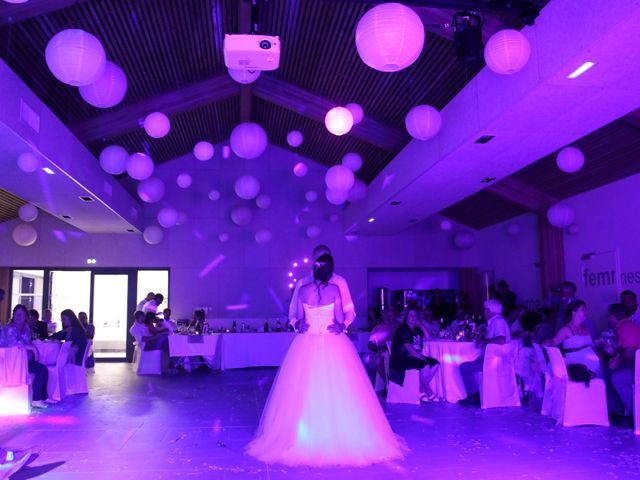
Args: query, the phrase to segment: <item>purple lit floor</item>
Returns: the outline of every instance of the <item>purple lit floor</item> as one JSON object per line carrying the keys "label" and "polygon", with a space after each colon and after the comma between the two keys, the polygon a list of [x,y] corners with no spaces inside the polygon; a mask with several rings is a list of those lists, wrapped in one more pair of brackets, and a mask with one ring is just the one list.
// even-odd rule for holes
{"label": "purple lit floor", "polygon": [[136,377],[125,364],[98,364],[96,376],[91,377],[91,395],[67,398],[62,403],[26,418],[0,419],[0,445],[15,448],[38,446],[42,452],[30,465],[14,475],[13,479],[42,478],[47,480],[68,479],[98,480],[145,479],[376,479],[380,478],[435,479],[480,479],[640,478],[640,439],[627,429],[592,427],[560,428],[550,419],[525,408],[482,411],[448,404],[385,407],[393,429],[407,440],[412,452],[403,462],[358,469],[296,469],[264,464],[243,455],[243,448],[252,436],[276,370],[235,370],[212,373],[198,372],[170,377]]}

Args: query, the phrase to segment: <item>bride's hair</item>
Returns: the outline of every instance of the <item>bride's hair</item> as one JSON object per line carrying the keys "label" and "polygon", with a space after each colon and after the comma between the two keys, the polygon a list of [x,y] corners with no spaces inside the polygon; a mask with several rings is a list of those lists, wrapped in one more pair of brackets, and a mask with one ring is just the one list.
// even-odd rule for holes
{"label": "bride's hair", "polygon": [[316,259],[314,263],[313,270],[313,275],[314,281],[319,293],[319,289],[321,286],[326,287],[333,274],[334,264],[333,258],[330,254],[326,253]]}

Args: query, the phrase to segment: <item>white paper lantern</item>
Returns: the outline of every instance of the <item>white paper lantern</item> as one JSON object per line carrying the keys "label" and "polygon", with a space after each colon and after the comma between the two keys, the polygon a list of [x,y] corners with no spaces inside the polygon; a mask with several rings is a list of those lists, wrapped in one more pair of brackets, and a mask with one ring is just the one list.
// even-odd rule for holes
{"label": "white paper lantern", "polygon": [[362,157],[358,154],[354,152],[349,153],[345,154],[342,160],[342,165],[348,168],[353,172],[357,171],[361,168],[362,164]]}
{"label": "white paper lantern", "polygon": [[170,121],[168,117],[164,113],[158,112],[153,112],[145,117],[143,125],[144,129],[148,135],[154,138],[161,138],[165,136],[169,133],[170,129]]}
{"label": "white paper lantern", "polygon": [[576,224],[570,224],[566,229],[567,232],[572,235],[577,235],[580,231],[580,229],[578,225]]}
{"label": "white paper lantern", "polygon": [[138,152],[129,156],[126,165],[126,170],[130,177],[137,180],[144,180],[148,178],[153,174],[154,166],[152,159],[144,153]]}
{"label": "white paper lantern", "polygon": [[219,200],[221,195],[219,191],[214,189],[209,192],[208,197],[211,201],[215,201]]}
{"label": "white paper lantern", "polygon": [[408,132],[414,139],[424,141],[434,137],[441,130],[442,120],[440,112],[432,106],[426,105],[420,105],[411,109],[407,115],[405,121],[405,125]]}
{"label": "white paper lantern", "polygon": [[18,225],[14,228],[12,233],[12,237],[15,243],[20,246],[27,247],[32,245],[36,242],[37,238],[37,232],[34,227],[28,224],[23,224]]}
{"label": "white paper lantern", "polygon": [[347,201],[348,197],[348,191],[337,190],[325,189],[325,195],[328,202],[334,205],[340,205]]}
{"label": "white paper lantern", "polygon": [[353,119],[353,125],[358,124],[363,120],[364,114],[362,107],[359,104],[355,103],[350,103],[345,106],[346,110],[347,109],[351,112]]}
{"label": "white paper lantern", "polygon": [[321,231],[320,227],[319,227],[315,225],[311,225],[306,228],[306,233],[307,237],[311,239],[316,238],[320,235]]}
{"label": "white paper lantern", "polygon": [[339,222],[340,218],[341,217],[337,214],[331,214],[329,217],[329,219],[330,223],[334,223],[334,224]]}
{"label": "white paper lantern", "polygon": [[3,0],[7,3],[14,4],[21,4],[26,3],[30,0]]}
{"label": "white paper lantern", "polygon": [[159,201],[164,197],[165,191],[165,184],[160,178],[151,177],[140,182],[137,187],[137,192],[140,199],[147,203],[155,203]]}
{"label": "white paper lantern", "polygon": [[165,228],[170,228],[174,227],[177,223],[178,219],[178,212],[173,208],[169,207],[165,207],[160,210],[157,215],[157,220],[160,225]]}
{"label": "white paper lantern", "polygon": [[20,219],[25,222],[31,222],[35,220],[38,216],[38,208],[33,205],[28,203],[23,205],[19,208],[18,213]]}
{"label": "white paper lantern", "polygon": [[244,205],[240,205],[233,208],[231,212],[231,218],[234,223],[239,226],[246,226],[251,222],[252,218],[252,212],[250,208]]}
{"label": "white paper lantern", "polygon": [[485,61],[489,69],[499,74],[506,75],[514,74],[521,70],[527,63],[530,57],[531,49],[529,42],[525,35],[518,31],[509,29],[505,29],[493,34],[487,42],[484,52]]}
{"label": "white paper lantern", "polygon": [[211,159],[214,154],[214,146],[210,143],[205,141],[201,141],[194,146],[193,153],[196,159],[200,161],[207,161]]}
{"label": "white paper lantern", "polygon": [[238,157],[245,159],[253,159],[259,157],[266,149],[268,141],[267,135],[264,129],[260,125],[250,122],[240,124],[234,128],[231,134],[230,141],[231,148]]}
{"label": "white paper lantern", "polygon": [[238,178],[235,183],[234,188],[235,192],[237,196],[243,199],[248,200],[255,198],[259,194],[260,190],[260,183],[256,178],[252,176],[247,175]]}
{"label": "white paper lantern", "polygon": [[356,45],[359,55],[363,62],[372,68],[385,72],[396,72],[409,66],[417,60],[424,46],[425,32],[423,24],[419,16],[410,8],[397,3],[386,3],[375,7],[368,11],[359,21],[356,31]]}
{"label": "white paper lantern", "polygon": [[441,221],[440,220],[439,226],[442,231],[450,231],[453,227],[453,223],[450,221],[445,219]]}
{"label": "white paper lantern", "polygon": [[232,79],[241,84],[248,84],[252,83],[259,78],[261,74],[261,70],[254,70],[234,69],[228,68],[228,72]]}
{"label": "white paper lantern", "polygon": [[164,235],[162,229],[157,226],[153,225],[146,228],[143,232],[143,237],[146,242],[150,245],[154,245],[159,244],[162,240]]}
{"label": "white paper lantern", "polygon": [[311,203],[316,201],[318,197],[318,195],[316,191],[314,191],[310,190],[305,193],[305,199],[309,202]]}
{"label": "white paper lantern", "polygon": [[256,204],[259,208],[264,209],[268,209],[271,205],[272,201],[270,196],[266,194],[260,194],[256,199]]}
{"label": "white paper lantern", "polygon": [[583,167],[585,159],[584,155],[578,148],[572,147],[568,147],[561,150],[557,155],[556,162],[559,169],[567,173],[574,173],[578,171]]}
{"label": "white paper lantern", "polygon": [[287,138],[287,142],[290,146],[295,148],[296,147],[300,146],[303,142],[303,135],[300,131],[293,130],[288,133]]}
{"label": "white paper lantern", "polygon": [[549,208],[547,212],[547,218],[550,224],[556,227],[560,228],[564,228],[572,224],[575,216],[572,208],[568,204],[561,202],[559,202]]}
{"label": "white paper lantern", "polygon": [[85,31],[77,29],[67,29],[58,33],[48,42],[45,52],[46,63],[54,76],[59,80],[69,85],[76,86],[88,85],[98,80],[103,73],[106,65],[106,57],[104,49],[100,41],[93,35]]}
{"label": "white paper lantern", "polygon": [[270,230],[266,229],[261,229],[256,232],[254,237],[256,242],[259,244],[263,244],[267,243],[271,240],[272,236],[272,234]]}
{"label": "white paper lantern", "polygon": [[107,60],[103,74],[94,82],[88,85],[79,87],[79,92],[82,98],[88,103],[99,108],[107,108],[112,107],[120,103],[126,95],[127,87],[127,78],[123,70],[118,66]]}
{"label": "white paper lantern", "polygon": [[189,188],[192,184],[192,176],[186,173],[180,173],[176,178],[176,182],[179,187],[184,189]]}
{"label": "white paper lantern", "polygon": [[39,164],[39,160],[37,156],[30,152],[26,152],[19,155],[17,161],[18,166],[23,172],[30,173],[34,172],[38,168]]}
{"label": "white paper lantern", "polygon": [[223,243],[227,242],[230,238],[229,234],[223,232],[218,235],[218,238],[221,243]]}
{"label": "white paper lantern", "polygon": [[350,111],[344,107],[335,107],[328,111],[325,117],[325,126],[329,132],[337,136],[341,136],[347,134],[351,129],[354,122],[353,117]]}
{"label": "white paper lantern", "polygon": [[454,234],[453,240],[454,244],[458,249],[465,250],[472,248],[475,243],[475,236],[473,232],[469,230],[462,230]]}
{"label": "white paper lantern", "polygon": [[511,236],[518,236],[521,232],[521,225],[516,222],[512,222],[507,225],[506,230],[508,235]]}
{"label": "white paper lantern", "polygon": [[363,200],[367,194],[367,187],[365,183],[360,179],[356,179],[354,183],[352,188],[348,191],[348,200],[353,203],[356,203]]}
{"label": "white paper lantern", "polygon": [[104,171],[112,175],[118,175],[124,173],[127,167],[127,163],[129,159],[129,154],[124,148],[118,145],[110,145],[101,151],[99,161],[100,161],[100,165]]}
{"label": "white paper lantern", "polygon": [[308,171],[308,166],[303,162],[299,162],[294,165],[293,170],[294,175],[301,178],[307,175]]}
{"label": "white paper lantern", "polygon": [[350,169],[342,165],[335,165],[327,170],[325,177],[326,186],[331,190],[342,191],[347,191],[353,187],[355,180],[353,173]]}

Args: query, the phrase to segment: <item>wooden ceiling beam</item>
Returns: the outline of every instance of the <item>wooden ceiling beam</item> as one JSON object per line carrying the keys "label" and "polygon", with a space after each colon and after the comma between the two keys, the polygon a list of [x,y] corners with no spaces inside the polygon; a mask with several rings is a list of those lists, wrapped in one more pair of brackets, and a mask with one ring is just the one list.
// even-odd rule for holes
{"label": "wooden ceiling beam", "polygon": [[4,26],[17,23],[58,10],[82,3],[87,0],[31,0],[26,3],[20,4],[11,4],[0,1],[0,26]]}
{"label": "wooden ceiling beam", "polygon": [[558,199],[523,183],[511,178],[507,178],[486,188],[485,191],[497,197],[522,207],[533,212],[545,212],[552,205],[558,201]]}

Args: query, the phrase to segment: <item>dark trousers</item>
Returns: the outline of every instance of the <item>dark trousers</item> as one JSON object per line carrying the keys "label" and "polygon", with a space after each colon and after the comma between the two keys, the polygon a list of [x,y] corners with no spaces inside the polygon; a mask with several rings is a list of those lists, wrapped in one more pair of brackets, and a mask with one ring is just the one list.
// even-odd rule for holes
{"label": "dark trousers", "polygon": [[144,350],[147,351],[157,350],[161,350],[168,354],[169,354],[169,350],[168,337],[167,335],[161,335],[153,338],[146,342]]}
{"label": "dark trousers", "polygon": [[46,366],[33,360],[28,360],[28,367],[29,373],[35,374],[32,387],[33,391],[33,401],[46,400],[48,397],[47,391],[48,371]]}
{"label": "dark trousers", "polygon": [[482,356],[471,362],[467,362],[460,364],[459,369],[466,390],[467,396],[473,395],[479,393],[479,387],[477,379],[477,373],[482,373],[483,369],[484,356]]}

